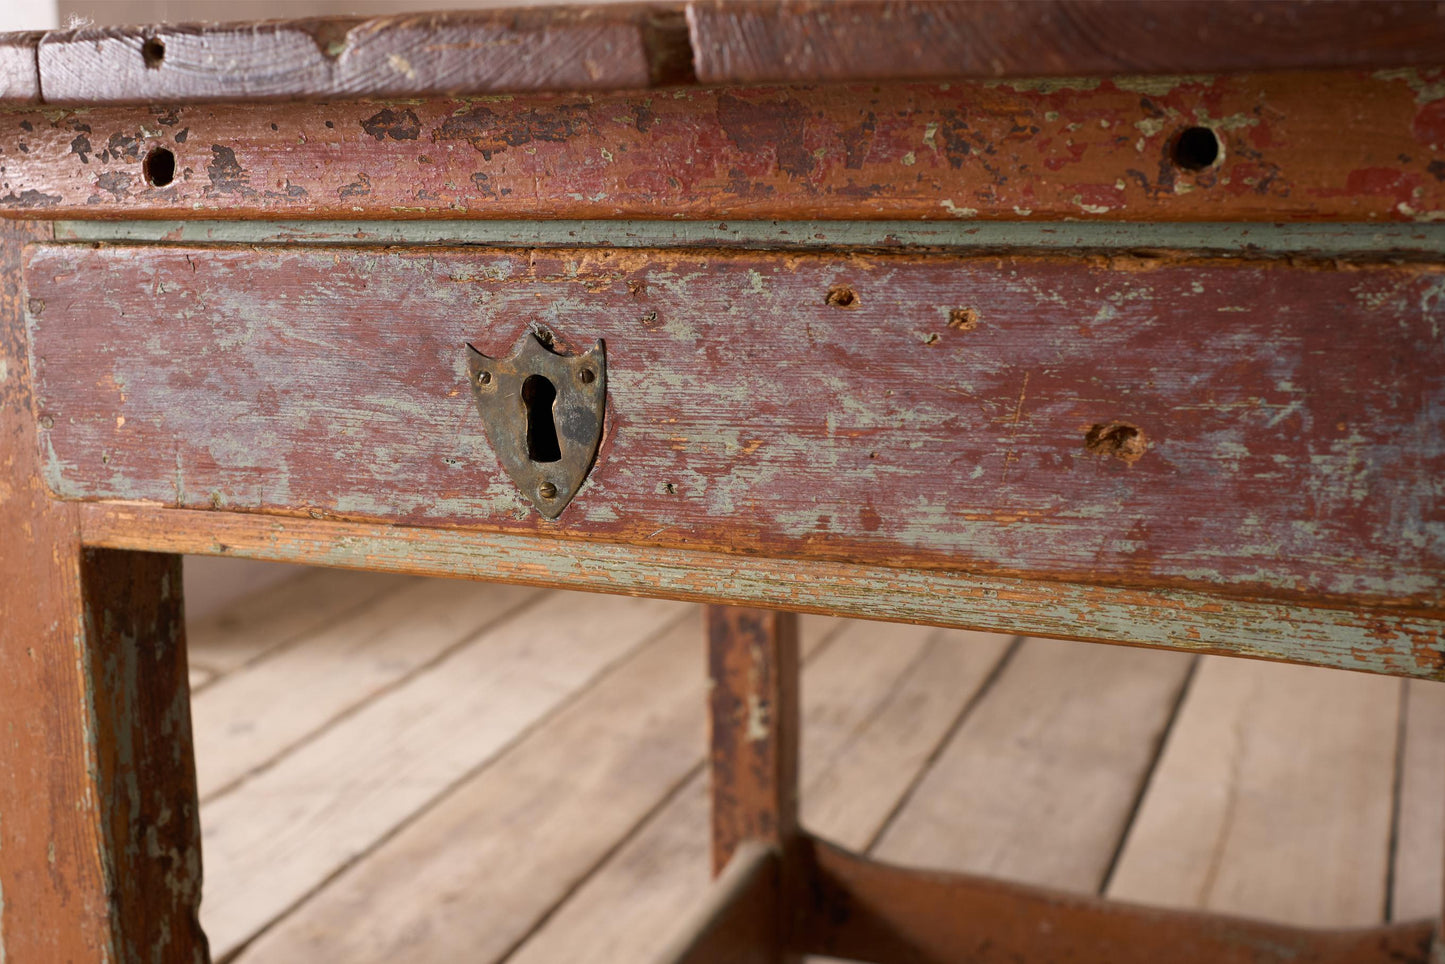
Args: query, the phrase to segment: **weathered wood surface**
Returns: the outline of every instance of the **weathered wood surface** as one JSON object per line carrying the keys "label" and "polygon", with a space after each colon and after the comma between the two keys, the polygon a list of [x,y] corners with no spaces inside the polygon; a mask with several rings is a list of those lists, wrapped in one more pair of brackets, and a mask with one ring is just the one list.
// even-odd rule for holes
{"label": "weathered wood surface", "polygon": [[675,84],[752,82],[757,80],[852,81],[1182,73],[1333,67],[1396,67],[1439,64],[1445,23],[1434,4],[1417,0],[1386,2],[1221,2],[1209,0],[1039,0],[1029,3],[949,2],[758,3],[723,0],[719,2],[556,6],[369,18],[332,18],[247,24],[159,25],[0,36],[17,63],[1,70],[0,99],[64,104],[340,98],[623,89]]}
{"label": "weathered wood surface", "polygon": [[[684,607],[650,600],[568,594],[552,597],[546,620],[528,620],[525,612],[498,619],[466,644],[353,712],[208,806],[203,837],[209,877],[201,917],[218,956],[228,956],[265,926],[412,819],[414,814],[481,768],[641,646],[687,615]],[[257,890],[247,884],[263,874],[268,886]]]}
{"label": "weathered wood surface", "polygon": [[682,12],[675,6],[604,5],[507,9],[362,18],[335,18],[228,25],[167,25],[57,31],[41,36],[36,53],[43,101],[47,104],[159,103],[384,97],[401,98],[432,94],[473,94],[549,90],[602,90],[635,89],[691,79],[691,60]]}
{"label": "weathered wood surface", "polygon": [[248,596],[203,618],[188,619],[189,665],[195,690],[196,673],[203,673],[207,682],[215,676],[229,674],[328,626],[341,630],[363,626],[375,607],[415,581],[407,577],[384,573],[368,574],[315,568],[287,578],[267,591]]}
{"label": "weathered wood surface", "polygon": [[950,3],[873,0],[840,4],[823,0],[787,3],[762,3],[733,0],[700,0],[687,6],[698,79],[705,83],[1071,75],[1134,73],[1205,73],[1264,68],[1438,64],[1445,44],[1445,18],[1434,3],[1347,0],[1339,2],[1283,3],[1266,0],[1033,0],[1017,3],[977,0]]}
{"label": "weathered wood surface", "polygon": [[744,842],[757,841],[777,850],[787,864],[798,831],[799,707],[800,654],[797,616],[791,612],[716,605],[707,608],[711,794],[714,873],[721,873]]}
{"label": "weathered wood surface", "polygon": [[852,248],[871,250],[928,249],[962,252],[1116,250],[1123,252],[1174,250],[1205,254],[1257,256],[1310,254],[1318,257],[1436,259],[1445,258],[1445,223],[1329,223],[1038,221],[840,221],[534,220],[479,220],[377,221],[60,220],[52,223],[57,240],[111,243],[159,241],[210,244],[298,244],[311,242],[363,246],[410,244],[439,244],[537,248],[634,248],[667,247],[746,248],[780,251]]}
{"label": "weathered wood surface", "polygon": [[115,504],[81,505],[82,539],[89,545],[203,554],[476,579],[707,602],[727,602],[870,619],[1253,656],[1399,675],[1442,678],[1442,626],[1440,618],[1380,608],[1361,612],[1181,590],[1145,590],[820,561],[773,559],[689,549],[660,549],[589,540],[568,540],[500,533],[456,531]]}
{"label": "weathered wood surface", "polygon": [[[1434,374],[1445,362],[1445,279],[1433,265],[1235,262],[1164,258],[1027,258],[679,252],[503,251],[36,246],[26,276],[46,481],[62,499],[112,499],[599,538],[646,545],[1182,588],[1214,588],[1343,603],[1445,606],[1445,406]],[[468,396],[463,345],[502,355],[532,323],[550,325],[563,345],[606,341],[609,392],[605,438],[587,484],[555,523],[539,517],[497,464]]]}
{"label": "weathered wood surface", "polygon": [[[85,675],[85,699],[94,721],[85,746],[61,749],[94,774],[93,797],[101,819],[100,857],[105,873],[113,944],[97,960],[205,963],[209,960],[208,943],[199,921],[202,886],[201,832],[191,721],[182,600],[182,563],[179,555],[86,549],[81,564],[84,634],[78,642]],[[65,832],[65,821],[54,815],[65,804],[62,796],[45,801],[52,814],[52,833]],[[52,718],[33,693],[30,705],[38,718]],[[39,788],[21,778],[21,787],[38,796]]]}
{"label": "weathered wood surface", "polygon": [[20,303],[19,262],[22,242],[39,234],[32,226],[0,229],[0,668],[0,958],[11,964],[65,960],[84,962],[145,960],[175,964],[204,961],[206,944],[195,922],[200,880],[178,561],[175,557],[82,549],[76,512],[46,498],[33,452],[34,433]]}
{"label": "weathered wood surface", "polygon": [[1402,747],[1397,749],[1399,770],[1394,837],[1394,858],[1391,876],[1390,917],[1393,921],[1440,917],[1443,869],[1441,855],[1445,848],[1445,808],[1440,805],[1445,796],[1445,686],[1413,680],[1403,682],[1404,713],[1401,722]]}
{"label": "weathered wood surface", "polygon": [[[0,113],[0,215],[16,217],[313,218],[999,219],[1152,221],[1428,221],[1445,215],[1445,186],[1436,167],[1445,143],[1445,92],[1438,67],[1367,73],[1347,71],[1197,77],[796,87],[687,88],[666,93],[548,94],[465,100],[23,109]],[[1217,141],[1218,158],[1194,170],[1177,150],[1184,130],[1206,127]],[[160,184],[145,159],[169,151],[174,179]]]}
{"label": "weathered wood surface", "polygon": [[[1201,664],[1121,853],[1107,892],[1109,897],[1154,905],[1270,919],[1300,926],[1365,926],[1385,920],[1391,843],[1400,681],[1253,661],[1207,659]],[[1436,796],[1434,813],[1437,823],[1444,808]],[[1440,863],[1439,846],[1427,859]]]}
{"label": "weathered wood surface", "polygon": [[[808,829],[840,840],[865,842],[875,837],[911,786],[917,767],[950,733],[949,723],[969,702],[1010,646],[1008,638],[849,622],[805,662],[802,683],[803,820]],[[509,959],[517,964],[608,964],[649,959],[685,928],[687,913],[706,900],[712,859],[707,839],[696,830],[707,823],[707,774],[698,774],[659,808]],[[858,790],[871,774],[875,781],[859,796]],[[803,618],[805,651],[810,623]]]}
{"label": "weathered wood surface", "polygon": [[1187,655],[1036,639],[1025,641],[981,700],[973,707],[869,853],[892,863],[976,874],[1087,893],[1098,892],[1129,822],[1194,660]]}
{"label": "weathered wood surface", "polygon": [[[636,826],[650,821],[652,812],[681,784],[699,785],[704,757],[705,660],[698,644],[704,631],[701,608],[695,606],[687,617],[645,644],[441,798],[249,944],[239,958],[243,962],[334,960],[357,964],[378,964],[403,959],[421,962],[468,961],[481,964],[510,960],[530,943],[530,937]],[[822,617],[802,618],[803,655],[818,648],[844,624]],[[685,831],[700,856],[709,852],[705,806]],[[544,626],[567,597],[552,596],[526,615],[532,628]],[[641,961],[646,953],[605,956],[602,960]],[[709,870],[700,865],[697,883],[706,884]],[[576,961],[577,955],[565,952],[551,961]],[[689,901],[673,905],[679,914],[693,908]],[[668,935],[662,932],[646,951],[654,951]]]}
{"label": "weathered wood surface", "polygon": [[[467,643],[488,626],[511,618],[519,608],[536,601],[540,593],[522,587],[425,579],[389,596],[358,620],[341,620],[309,637],[307,647],[287,649],[255,665],[227,675],[194,699],[194,709],[199,793],[204,800],[237,783],[380,693],[394,688]],[[293,698],[297,690],[306,694],[304,702]]]}
{"label": "weathered wood surface", "polygon": [[39,76],[36,49],[42,34],[37,32],[0,34],[0,103],[9,106],[38,102],[40,96]]}

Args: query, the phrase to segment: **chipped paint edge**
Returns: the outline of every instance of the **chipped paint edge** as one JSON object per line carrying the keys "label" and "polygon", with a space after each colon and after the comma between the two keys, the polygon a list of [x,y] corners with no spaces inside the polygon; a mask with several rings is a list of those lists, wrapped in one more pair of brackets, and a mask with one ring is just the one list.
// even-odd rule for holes
{"label": "chipped paint edge", "polygon": [[1316,223],[1106,222],[731,221],[717,222],[563,220],[559,221],[106,221],[64,220],[55,223],[55,239],[60,241],[273,244],[470,244],[507,247],[608,247],[727,246],[796,249],[851,247],[895,248],[932,247],[982,249],[1005,248],[1072,250],[1083,248],[1161,248],[1202,251],[1345,254],[1394,252],[1445,255],[1445,224]]}
{"label": "chipped paint edge", "polygon": [[239,557],[335,567],[412,573],[709,602],[726,602],[850,617],[1204,652],[1217,652],[1403,676],[1445,679],[1445,614],[1425,615],[1383,608],[1353,611],[1187,590],[1138,589],[805,560],[756,558],[712,551],[642,547],[607,542],[270,517],[221,512],[204,513],[123,503],[93,503],[81,507],[83,542],[90,546]]}

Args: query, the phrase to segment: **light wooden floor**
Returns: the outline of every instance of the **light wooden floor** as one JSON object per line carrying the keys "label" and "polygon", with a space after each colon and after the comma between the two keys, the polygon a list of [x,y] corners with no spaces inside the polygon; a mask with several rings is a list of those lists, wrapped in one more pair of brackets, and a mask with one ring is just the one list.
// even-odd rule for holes
{"label": "light wooden floor", "polygon": [[[677,603],[316,569],[191,627],[191,658],[206,881],[203,917],[218,962],[645,962],[670,936],[707,887],[703,656],[699,608]],[[972,871],[1150,903],[1219,910],[1309,925],[1355,925],[1433,915],[1440,902],[1445,789],[1445,687],[1338,672],[1133,649],[805,617],[804,821],[821,834],[893,862]]]}

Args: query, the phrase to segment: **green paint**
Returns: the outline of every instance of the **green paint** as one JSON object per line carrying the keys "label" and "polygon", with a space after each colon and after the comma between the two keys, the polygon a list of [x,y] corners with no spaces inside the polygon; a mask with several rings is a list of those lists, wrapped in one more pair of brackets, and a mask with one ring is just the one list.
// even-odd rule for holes
{"label": "green paint", "polygon": [[[913,622],[1024,635],[1071,638],[1203,652],[1222,652],[1395,675],[1445,679],[1445,659],[1415,656],[1418,650],[1438,654],[1445,639],[1445,620],[1379,609],[1358,613],[1183,590],[1136,590],[923,570],[743,556],[681,549],[645,549],[600,542],[490,533],[348,525],[346,535],[327,535],[314,525],[273,518],[247,545],[230,533],[225,548],[203,536],[166,541],[165,550],[375,570],[455,576],[689,600],[713,600],[879,620]],[[156,549],[155,536],[138,532],[110,536],[103,543],[117,548]]]}
{"label": "green paint", "polygon": [[843,247],[887,248],[912,247],[982,249],[1007,248],[1046,249],[1173,249],[1225,253],[1316,253],[1324,255],[1395,252],[1445,255],[1445,224],[1312,223],[1308,224],[901,221],[848,222],[544,221],[287,221],[60,221],[55,223],[56,239],[95,242],[143,241],[184,243],[469,244],[510,247],[580,247],[726,246],[795,249]]}

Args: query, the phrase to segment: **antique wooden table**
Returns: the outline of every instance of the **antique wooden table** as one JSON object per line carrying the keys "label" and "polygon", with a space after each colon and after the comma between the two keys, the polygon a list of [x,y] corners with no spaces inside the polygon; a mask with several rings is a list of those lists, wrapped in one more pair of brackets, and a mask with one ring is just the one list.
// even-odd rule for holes
{"label": "antique wooden table", "polygon": [[797,826],[797,610],[1291,660],[1410,677],[1445,678],[1445,671],[1445,96],[1445,15],[1436,3],[1041,2],[628,6],[223,27],[85,30],[0,40],[0,804],[0,961],[197,961],[208,956],[196,913],[202,889],[178,554],[203,553],[677,597],[719,603],[709,613],[716,898],[670,961],[776,961],[811,952],[879,961],[1425,961],[1433,922],[1335,934],[1120,905],[992,881],[887,868],[811,838]]}

